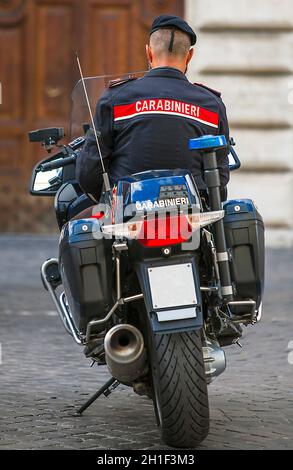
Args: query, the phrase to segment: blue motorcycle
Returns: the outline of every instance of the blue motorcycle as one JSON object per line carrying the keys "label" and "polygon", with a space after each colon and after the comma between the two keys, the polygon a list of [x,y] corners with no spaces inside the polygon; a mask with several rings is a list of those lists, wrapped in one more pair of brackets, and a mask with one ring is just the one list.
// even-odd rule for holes
{"label": "blue motorcycle", "polygon": [[[240,163],[231,142],[226,142],[225,136],[206,136],[189,141],[190,152],[199,151],[203,153],[204,179],[208,190],[205,198],[198,190],[191,174],[184,170],[153,170],[127,176],[105,192],[98,203],[83,193],[75,179],[75,163],[86,138],[75,136],[80,130],[80,123],[87,121],[86,108],[80,97],[80,83],[73,92],[73,116],[70,128],[75,139],[36,165],[33,171],[30,190],[32,195],[55,196],[55,211],[60,230],[59,259],[46,260],[40,270],[45,289],[50,293],[66,330],[79,345],[83,346],[85,355],[99,365],[107,365],[111,376],[108,382],[76,412],[80,414],[103,393],[107,395],[121,383],[131,387],[137,394],[148,396],[153,402],[158,425],[165,443],[173,447],[193,448],[205,439],[209,430],[209,409],[207,385],[225,370],[226,363],[224,347],[238,342],[242,334],[242,325],[254,324],[260,320],[264,282],[264,227],[262,218],[253,202],[249,199],[221,201],[216,153],[219,148],[230,147],[230,170],[240,168]],[[65,136],[62,128],[50,128],[31,132],[30,141],[41,142],[49,152]],[[93,107],[104,86],[104,77],[85,79]]]}

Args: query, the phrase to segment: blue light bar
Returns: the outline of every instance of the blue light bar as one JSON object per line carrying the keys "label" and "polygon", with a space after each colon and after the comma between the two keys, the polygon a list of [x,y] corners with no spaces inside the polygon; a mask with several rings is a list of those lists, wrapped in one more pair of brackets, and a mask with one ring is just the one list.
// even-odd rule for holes
{"label": "blue light bar", "polygon": [[227,147],[227,143],[225,135],[215,135],[217,136],[210,135],[206,135],[199,138],[194,138],[189,140],[189,149],[192,150],[202,150],[206,149],[213,150],[221,148]]}

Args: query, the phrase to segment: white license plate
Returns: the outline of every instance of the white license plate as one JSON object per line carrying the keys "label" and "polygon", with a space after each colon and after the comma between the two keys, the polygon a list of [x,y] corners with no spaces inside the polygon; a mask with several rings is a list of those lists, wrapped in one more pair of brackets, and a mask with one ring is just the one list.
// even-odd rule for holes
{"label": "white license plate", "polygon": [[148,271],[153,307],[155,309],[164,309],[172,307],[180,307],[197,304],[197,300],[194,277],[191,263],[184,264],[181,264],[164,266],[149,268]]}

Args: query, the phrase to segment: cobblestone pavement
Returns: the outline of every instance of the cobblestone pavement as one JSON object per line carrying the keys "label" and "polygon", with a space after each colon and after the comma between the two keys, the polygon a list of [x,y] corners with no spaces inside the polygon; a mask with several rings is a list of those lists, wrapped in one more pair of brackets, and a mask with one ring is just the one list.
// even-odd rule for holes
{"label": "cobblestone pavement", "polygon": [[[81,350],[64,330],[47,293],[43,290],[39,276],[39,267],[43,260],[56,254],[56,237],[2,236],[0,240],[0,341],[2,345],[2,354],[0,398],[0,449],[164,449],[156,425],[151,401],[136,395],[129,389],[121,386],[108,398],[101,398],[81,417],[73,417],[74,410],[108,378],[106,368],[89,368],[90,363]],[[225,373],[209,386],[211,414],[211,432],[199,449],[293,449],[293,367],[288,360],[288,343],[293,340],[293,250],[268,250],[266,290],[262,323],[252,327],[248,327],[242,340],[243,349],[233,346],[226,349],[228,365]]]}

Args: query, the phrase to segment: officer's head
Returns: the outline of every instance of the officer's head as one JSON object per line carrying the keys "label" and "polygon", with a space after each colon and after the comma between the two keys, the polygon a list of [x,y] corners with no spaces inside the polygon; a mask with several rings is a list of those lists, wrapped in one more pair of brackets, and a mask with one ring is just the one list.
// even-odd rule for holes
{"label": "officer's head", "polygon": [[189,25],[180,17],[167,15],[163,15],[155,18],[151,28],[149,45],[146,45],[146,49],[147,59],[151,68],[154,68],[162,66],[169,66],[177,68],[185,73],[189,63],[193,55],[193,49],[190,47],[196,43],[196,35]]}

